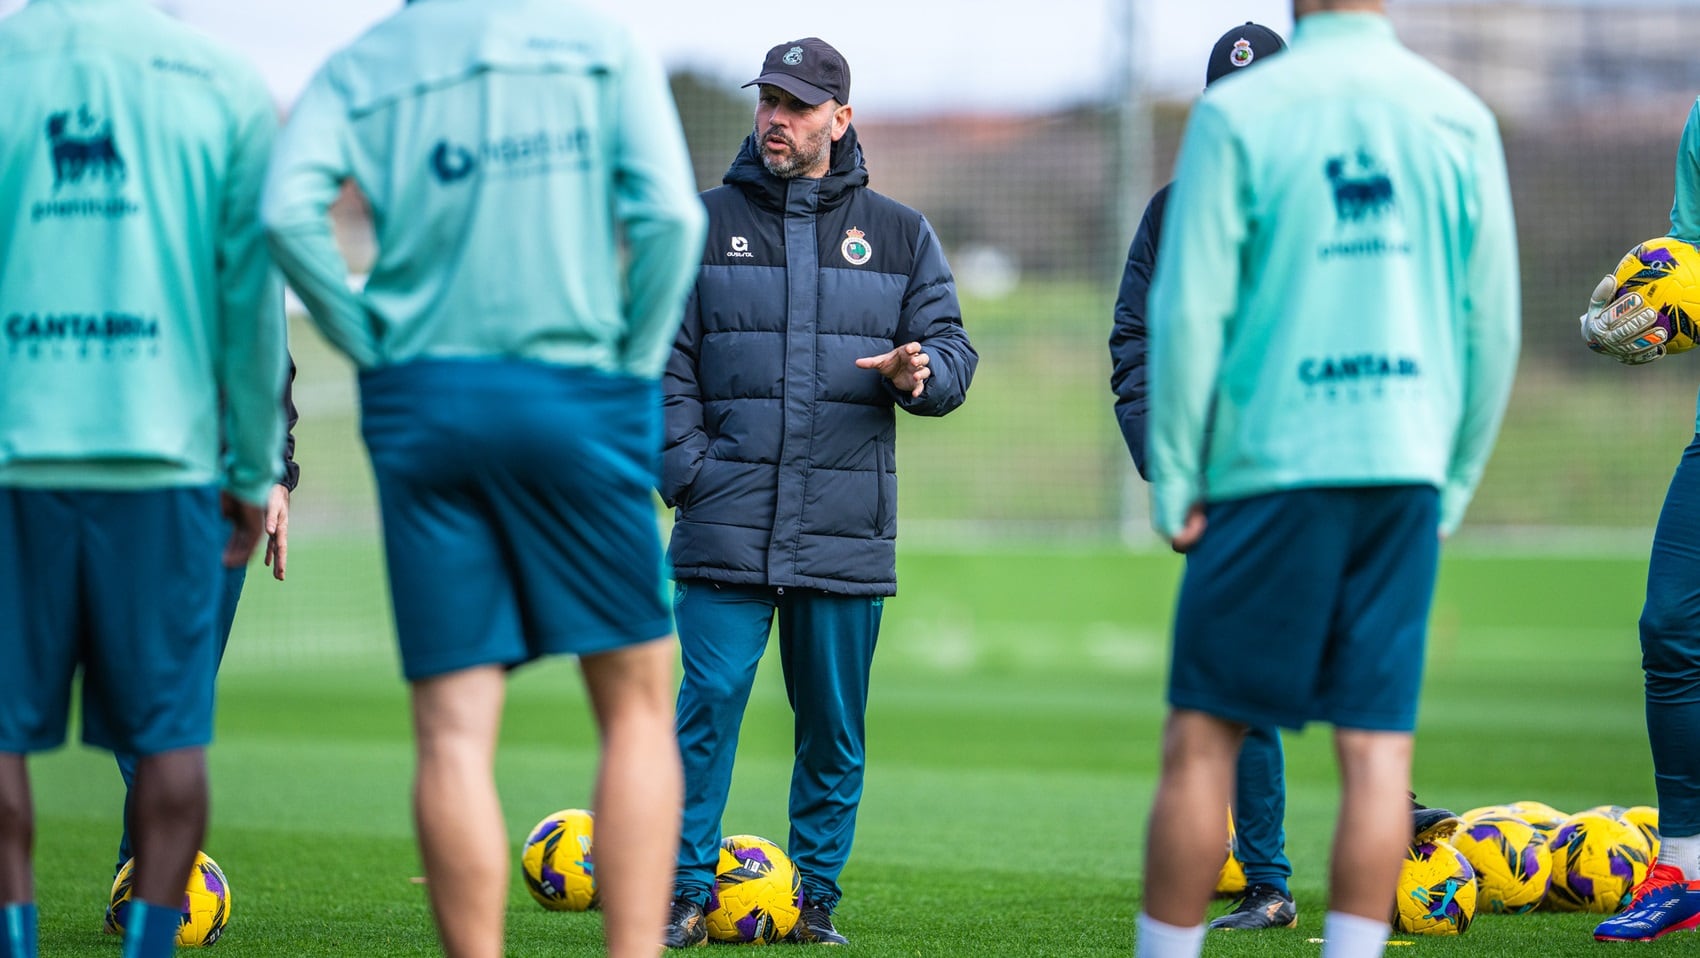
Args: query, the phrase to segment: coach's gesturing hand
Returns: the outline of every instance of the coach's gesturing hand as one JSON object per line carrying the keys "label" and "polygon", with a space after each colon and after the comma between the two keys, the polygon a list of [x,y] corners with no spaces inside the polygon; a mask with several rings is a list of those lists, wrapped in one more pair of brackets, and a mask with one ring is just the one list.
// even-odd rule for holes
{"label": "coach's gesturing hand", "polygon": [[932,375],[929,366],[930,359],[917,342],[910,342],[884,354],[856,359],[856,365],[861,368],[873,369],[892,382],[893,386],[900,391],[908,393],[911,398],[920,398],[924,389],[924,382]]}

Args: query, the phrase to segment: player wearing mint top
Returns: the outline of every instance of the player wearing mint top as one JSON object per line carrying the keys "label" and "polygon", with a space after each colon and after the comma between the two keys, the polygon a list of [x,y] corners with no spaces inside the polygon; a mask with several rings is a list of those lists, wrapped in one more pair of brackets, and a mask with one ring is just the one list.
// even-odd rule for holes
{"label": "player wearing mint top", "polygon": [[1332,723],[1343,772],[1324,951],[1326,958],[1381,954],[1401,856],[1410,840],[1409,775],[1415,713],[1440,537],[1456,528],[1488,458],[1510,390],[1519,342],[1518,260],[1503,154],[1493,116],[1466,88],[1398,44],[1381,0],[1294,0],[1296,28],[1289,50],[1246,77],[1214,84],[1196,106],[1183,139],[1151,291],[1148,458],[1155,528],[1188,558],[1176,612],[1162,772],[1151,814],[1138,956],[1196,955],[1225,839],[1225,821],[1195,812],[1228,804],[1239,740],[1246,726]]}
{"label": "player wearing mint top", "polygon": [[[369,32],[322,67],[294,108],[271,176],[266,215],[277,258],[323,333],[364,370],[427,359],[500,356],[658,379],[679,321],[680,251],[700,252],[700,202],[675,195],[688,160],[661,69],[607,21],[579,7],[541,0],[501,0],[481,5],[412,0],[408,8]],[[376,217],[378,255],[362,294],[353,294],[323,211],[341,189],[332,172],[358,182],[375,209],[399,215]],[[553,110],[535,101],[539,87],[552,90]],[[617,224],[633,256],[623,267]],[[389,166],[399,154],[411,157],[405,170]],[[422,60],[416,42],[433,51]]]}
{"label": "player wearing mint top", "polygon": [[[155,958],[171,953],[190,864],[204,836],[208,810],[205,747],[211,738],[220,569],[244,565],[263,531],[264,504],[279,473],[286,356],[281,287],[268,260],[256,213],[275,126],[275,106],[255,69],[141,0],[36,0],[0,25],[0,237],[0,614],[0,957],[36,954],[31,847],[33,824],[25,756],[64,743],[74,677],[80,673],[83,742],[139,757],[130,820],[138,863],[124,958]],[[144,559],[124,561],[141,544]]]}
{"label": "player wearing mint top", "polygon": [[[1634,892],[1630,909],[1599,924],[1594,937],[1605,941],[1649,940],[1700,926],[1700,748],[1691,732],[1700,724],[1700,697],[1692,678],[1700,664],[1700,605],[1692,586],[1700,577],[1695,547],[1700,541],[1700,522],[1691,506],[1692,490],[1700,486],[1700,422],[1697,418],[1696,434],[1681,457],[1659,516],[1651,550],[1644,606],[1639,622],[1645,680],[1645,713],[1655,774],[1661,841],[1657,862]],[[1700,103],[1695,102],[1681,137],[1676,164],[1670,235],[1693,244],[1700,243]],[[1634,348],[1632,337],[1621,351],[1601,346],[1598,324],[1604,315],[1617,317],[1626,333],[1651,324],[1657,318],[1637,310],[1618,310],[1619,302],[1606,303],[1617,286],[1609,275],[1598,285],[1583,321],[1583,334],[1598,350],[1632,365],[1663,357],[1664,347]]]}
{"label": "player wearing mint top", "polygon": [[[610,955],[654,955],[667,901],[683,791],[671,696],[676,647],[664,598],[660,537],[652,496],[661,448],[660,381],[703,242],[703,219],[675,109],[660,65],[611,19],[565,0],[417,0],[330,57],[296,105],[273,158],[263,212],[277,258],[325,336],[359,365],[363,433],[377,480],[393,606],[418,749],[414,810],[432,906],[444,951],[455,958],[501,956],[510,849],[492,774],[507,669],[549,654],[576,654],[601,734],[601,766],[596,785],[597,872]],[[371,203],[379,252],[363,292],[352,293],[326,215],[345,179],[353,179]]]}

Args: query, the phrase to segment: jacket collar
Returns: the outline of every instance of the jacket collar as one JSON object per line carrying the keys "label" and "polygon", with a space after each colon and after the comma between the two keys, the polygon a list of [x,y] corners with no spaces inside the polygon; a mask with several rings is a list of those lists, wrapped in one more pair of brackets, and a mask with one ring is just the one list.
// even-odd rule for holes
{"label": "jacket collar", "polygon": [[[842,205],[856,190],[867,186],[869,177],[853,123],[841,138],[832,144],[827,174],[818,182],[820,208],[827,209]],[[756,135],[753,131],[746,139],[723,179],[724,183],[739,187],[763,206],[784,210],[791,180],[775,176],[767,170],[759,155]]]}

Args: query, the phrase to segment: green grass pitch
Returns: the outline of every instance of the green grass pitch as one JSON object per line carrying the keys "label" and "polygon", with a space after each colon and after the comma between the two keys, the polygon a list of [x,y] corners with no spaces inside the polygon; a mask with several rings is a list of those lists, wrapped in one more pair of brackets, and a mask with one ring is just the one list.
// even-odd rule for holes
{"label": "green grass pitch", "polygon": [[[856,954],[875,956],[1128,956],[1140,892],[1143,824],[1153,787],[1169,614],[1181,560],[1170,555],[1031,551],[972,555],[904,553],[901,595],[888,603],[872,695],[867,791],[839,918]],[[252,573],[221,683],[210,851],[234,886],[233,920],[215,952],[254,957],[437,955],[407,810],[411,760],[405,694],[389,639],[379,561],[370,542],[300,538],[292,548],[290,581],[280,586]],[[1632,559],[1512,559],[1453,555],[1446,560],[1436,601],[1414,775],[1420,798],[1456,809],[1519,799],[1541,799],[1561,809],[1653,802],[1635,627],[1645,563]],[[595,914],[546,913],[531,901],[517,878],[517,847],[529,826],[555,808],[587,804],[595,745],[585,702],[571,664],[557,662],[524,669],[512,679],[498,775],[514,849],[507,955],[600,955],[601,927]],[[115,956],[119,944],[99,931],[117,836],[121,784],[107,756],[74,746],[32,761],[38,818],[37,867],[43,956]],[[1288,737],[1289,847],[1301,916],[1298,930],[1208,937],[1206,955],[1317,955],[1336,785],[1326,729]],[[768,658],[749,711],[726,827],[783,841],[791,727],[774,656]],[[1482,916],[1461,940],[1421,939],[1390,954],[1595,956],[1591,916]],[[1654,943],[1646,954],[1693,946],[1691,940]]]}

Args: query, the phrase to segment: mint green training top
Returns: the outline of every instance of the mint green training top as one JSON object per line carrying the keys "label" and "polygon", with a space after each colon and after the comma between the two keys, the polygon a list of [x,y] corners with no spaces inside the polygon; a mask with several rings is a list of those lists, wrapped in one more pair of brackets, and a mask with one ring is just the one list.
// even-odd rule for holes
{"label": "mint green training top", "polygon": [[[294,109],[275,152],[262,212],[275,255],[325,336],[364,369],[423,358],[508,357],[658,378],[680,323],[683,299],[701,256],[705,225],[678,119],[662,69],[614,21],[567,0],[418,0],[373,28],[322,66]],[[325,213],[349,176],[370,201],[378,256],[362,292],[352,292]]]}
{"label": "mint green training top", "polygon": [[263,81],[251,66],[141,0],[36,0],[0,25],[0,332],[0,486],[137,489],[217,483],[242,500],[263,505],[279,472],[286,356],[281,284],[269,261],[258,219],[260,190],[276,126],[276,111]]}
{"label": "mint green training top", "polygon": [[[1682,134],[1675,168],[1674,198],[1671,213],[1671,236],[1695,245],[1700,245],[1700,99],[1691,109]],[[1697,402],[1695,432],[1700,435],[1700,402]]]}
{"label": "mint green training top", "polygon": [[1500,137],[1490,111],[1462,85],[1399,45],[1384,15],[1330,12],[1301,18],[1289,51],[1246,75],[1225,78],[1201,97],[1185,130],[1150,299],[1150,471],[1155,529],[1168,538],[1181,529],[1190,505],[1304,487],[1431,483],[1441,490],[1441,531],[1456,528],[1482,474],[1508,399],[1519,347],[1519,276],[1512,210]]}

